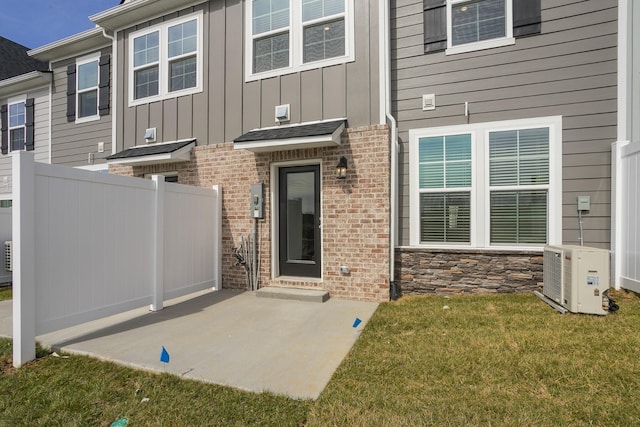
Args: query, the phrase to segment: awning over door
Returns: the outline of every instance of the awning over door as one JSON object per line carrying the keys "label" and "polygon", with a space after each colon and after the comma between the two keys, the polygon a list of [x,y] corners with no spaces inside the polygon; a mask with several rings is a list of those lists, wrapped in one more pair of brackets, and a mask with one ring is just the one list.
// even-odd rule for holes
{"label": "awning over door", "polygon": [[108,164],[129,164],[142,165],[188,161],[190,160],[190,153],[196,142],[195,138],[169,142],[150,144],[132,147],[119,152],[105,158]]}
{"label": "awning over door", "polygon": [[298,149],[338,146],[341,144],[341,136],[346,124],[346,119],[336,119],[331,120],[257,129],[244,134],[234,140],[234,149],[244,149],[255,152],[267,152]]}

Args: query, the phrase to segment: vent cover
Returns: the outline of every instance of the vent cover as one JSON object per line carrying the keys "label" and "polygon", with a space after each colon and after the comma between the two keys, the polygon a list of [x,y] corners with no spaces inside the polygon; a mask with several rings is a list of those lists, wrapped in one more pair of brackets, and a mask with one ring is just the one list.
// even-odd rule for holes
{"label": "vent cover", "polygon": [[422,107],[423,111],[434,110],[435,110],[436,106],[435,98],[435,94],[426,94],[422,96]]}

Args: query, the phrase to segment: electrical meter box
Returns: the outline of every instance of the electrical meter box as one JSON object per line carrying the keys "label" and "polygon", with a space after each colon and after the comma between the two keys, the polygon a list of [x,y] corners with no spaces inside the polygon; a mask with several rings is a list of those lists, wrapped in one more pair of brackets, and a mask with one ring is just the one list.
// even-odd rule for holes
{"label": "electrical meter box", "polygon": [[257,183],[255,184],[251,184],[251,217],[253,218],[260,219],[264,218],[264,211],[263,188],[263,183]]}

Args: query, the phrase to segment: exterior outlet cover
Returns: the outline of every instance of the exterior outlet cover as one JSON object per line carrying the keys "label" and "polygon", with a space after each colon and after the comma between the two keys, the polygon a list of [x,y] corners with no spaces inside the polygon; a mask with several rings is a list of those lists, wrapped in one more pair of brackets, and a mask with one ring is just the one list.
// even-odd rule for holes
{"label": "exterior outlet cover", "polygon": [[104,142],[98,142],[98,151],[99,153],[103,153],[104,151]]}
{"label": "exterior outlet cover", "polygon": [[290,104],[286,104],[282,105],[279,105],[275,107],[275,122],[282,122],[289,121],[290,119]]}
{"label": "exterior outlet cover", "polygon": [[436,106],[435,99],[435,94],[426,94],[422,96],[422,107],[423,111],[434,110],[435,110]]}

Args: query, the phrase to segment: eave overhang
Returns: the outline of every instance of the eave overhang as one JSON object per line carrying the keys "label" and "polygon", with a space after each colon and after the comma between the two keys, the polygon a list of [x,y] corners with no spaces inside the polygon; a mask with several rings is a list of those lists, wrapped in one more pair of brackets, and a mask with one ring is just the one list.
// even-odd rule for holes
{"label": "eave overhang", "polygon": [[132,147],[106,157],[107,164],[127,164],[136,166],[190,161],[191,150],[196,146],[196,140],[192,138],[183,140],[144,145]]}
{"label": "eave overhang", "polygon": [[47,62],[59,60],[78,55],[111,45],[112,41],[104,36],[103,29],[96,27],[37,48],[28,51],[27,54],[36,59]]}
{"label": "eave overhang", "polygon": [[52,80],[52,72],[35,71],[27,73],[0,81],[0,97],[6,97],[12,95],[29,91],[50,84]]}
{"label": "eave overhang", "polygon": [[234,140],[234,149],[243,149],[254,152],[269,152],[324,147],[335,147],[341,145],[341,135],[345,128],[346,124],[346,119],[342,118],[324,121],[257,129],[244,134]]}
{"label": "eave overhang", "polygon": [[159,17],[184,8],[206,2],[208,0],[134,0],[116,6],[104,11],[88,17],[93,22],[103,28],[111,32],[130,27],[142,22],[147,22],[154,18]]}

